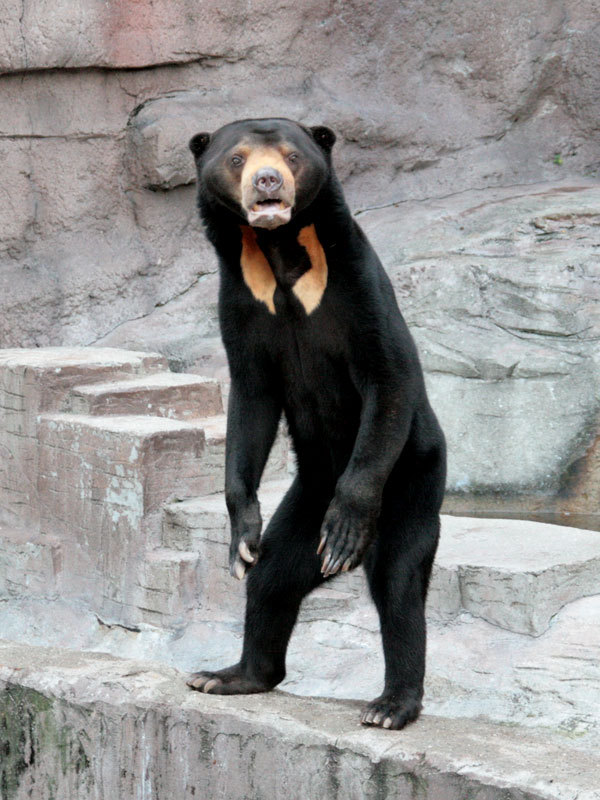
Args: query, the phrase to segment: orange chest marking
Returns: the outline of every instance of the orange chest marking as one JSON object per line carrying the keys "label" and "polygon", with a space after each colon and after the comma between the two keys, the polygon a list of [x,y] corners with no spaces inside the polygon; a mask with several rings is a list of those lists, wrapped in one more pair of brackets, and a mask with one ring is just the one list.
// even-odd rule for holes
{"label": "orange chest marking", "polygon": [[326,257],[322,246],[317,236],[314,225],[310,225],[301,229],[297,240],[306,250],[311,263],[311,268],[300,277],[293,287],[292,291],[305,308],[307,315],[311,314],[319,305],[327,285],[328,271]]}
{"label": "orange chest marking", "polygon": [[274,295],[277,284],[270,266],[256,239],[256,234],[253,228],[249,226],[242,226],[242,247],[240,260],[243,278],[256,300],[265,303],[270,313],[275,314]]}
{"label": "orange chest marking", "polygon": [[[319,306],[327,284],[328,270],[325,253],[315,231],[314,224],[301,229],[296,241],[307,251],[311,266],[296,282],[291,289],[309,316]],[[240,260],[243,278],[256,300],[265,303],[270,313],[275,314],[274,295],[277,284],[271,268],[257,241],[255,232],[251,226],[242,226],[242,247]]]}

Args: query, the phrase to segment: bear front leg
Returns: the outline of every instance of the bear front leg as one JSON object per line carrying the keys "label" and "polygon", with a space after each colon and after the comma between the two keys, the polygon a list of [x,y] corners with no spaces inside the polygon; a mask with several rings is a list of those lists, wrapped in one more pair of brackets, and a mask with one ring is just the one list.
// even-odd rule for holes
{"label": "bear front leg", "polygon": [[232,380],[228,411],[226,449],[225,495],[231,526],[231,539],[229,557],[230,574],[242,581],[248,569],[256,564],[259,554],[262,523],[259,504],[256,494],[264,468],[276,434],[281,410],[275,399],[262,387],[252,384],[247,377],[244,381]]}
{"label": "bear front leg", "polygon": [[359,428],[350,459],[344,472],[339,478],[334,496],[327,511],[322,525],[320,543],[317,553],[322,556],[322,575],[328,577],[340,571],[346,571],[359,565],[369,546],[375,537],[384,486],[407,441],[413,404],[410,394],[396,387],[392,390],[376,384],[369,384],[365,390]]}

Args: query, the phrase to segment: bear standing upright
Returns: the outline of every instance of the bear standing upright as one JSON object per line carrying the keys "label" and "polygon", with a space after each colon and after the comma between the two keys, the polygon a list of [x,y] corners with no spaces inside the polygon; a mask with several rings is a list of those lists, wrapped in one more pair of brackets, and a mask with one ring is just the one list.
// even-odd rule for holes
{"label": "bear standing upright", "polygon": [[[219,315],[231,376],[227,429],[225,495],[231,522],[230,571],[241,580],[248,571],[244,642],[240,663],[219,671],[194,673],[187,684],[205,692],[228,694],[267,692],[284,679],[286,649],[304,596],[334,575],[363,564],[380,619],[385,661],[385,682],[382,694],[368,705],[360,720],[365,724],[398,729],[419,716],[425,668],[425,599],[439,535],[439,513],[445,485],[445,446],[443,434],[429,404],[415,345],[397,306],[391,283],[366,237],[349,212],[330,160],[336,135],[324,126],[309,128],[283,118],[243,120],[226,125],[213,134],[199,133],[190,142],[198,172],[198,206],[208,237],[218,254],[220,265]],[[282,412],[287,421],[297,460],[297,475],[263,534],[257,491]]]}

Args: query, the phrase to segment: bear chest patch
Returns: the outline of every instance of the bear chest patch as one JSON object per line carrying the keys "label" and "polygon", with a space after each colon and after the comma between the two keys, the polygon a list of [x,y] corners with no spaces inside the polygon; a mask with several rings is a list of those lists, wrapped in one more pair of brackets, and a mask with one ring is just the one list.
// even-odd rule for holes
{"label": "bear chest patch", "polygon": [[[319,305],[327,285],[328,269],[325,253],[316,233],[314,224],[301,229],[297,237],[297,242],[305,252],[310,266],[292,283],[291,290],[309,316]],[[240,261],[243,278],[255,299],[265,304],[272,315],[276,313],[274,298],[278,283],[270,264],[258,242],[255,230],[249,226],[241,226],[242,234],[242,245]]]}

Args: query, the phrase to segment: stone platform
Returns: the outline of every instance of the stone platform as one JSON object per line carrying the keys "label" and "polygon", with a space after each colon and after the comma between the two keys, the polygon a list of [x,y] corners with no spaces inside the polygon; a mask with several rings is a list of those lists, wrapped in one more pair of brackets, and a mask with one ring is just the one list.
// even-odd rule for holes
{"label": "stone platform", "polygon": [[[0,613],[2,712],[11,724],[0,732],[0,752],[7,753],[0,782],[1,798],[88,798],[193,796],[212,797],[391,797],[589,800],[600,796],[597,757],[600,740],[600,533],[530,522],[445,517],[428,603],[429,645],[424,719],[398,735],[359,727],[357,702],[379,694],[383,672],[377,620],[360,570],[334,578],[307,599],[291,643],[283,691],[261,698],[200,697],[186,690],[183,672],[226,665],[239,656],[245,585],[231,579],[226,568],[228,533],[223,487],[225,420],[218,381],[170,372],[162,356],[105,348],[0,350]],[[266,521],[290,483],[288,442],[280,432],[259,493]]]}
{"label": "stone platform", "polygon": [[228,697],[210,696],[187,691],[175,670],[147,662],[121,660],[105,655],[21,646],[0,642],[0,712],[9,723],[7,742],[0,771],[7,798],[168,798],[304,800],[321,797],[331,800],[467,800],[594,800],[599,797],[593,760],[564,735],[497,725],[481,720],[457,720],[427,715],[404,731],[396,734],[358,726],[358,704],[315,698],[301,700],[278,690],[266,696]]}

